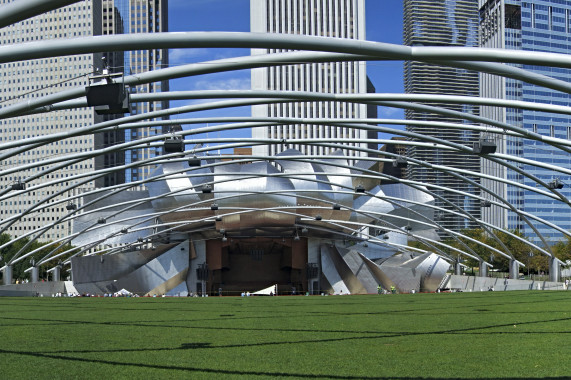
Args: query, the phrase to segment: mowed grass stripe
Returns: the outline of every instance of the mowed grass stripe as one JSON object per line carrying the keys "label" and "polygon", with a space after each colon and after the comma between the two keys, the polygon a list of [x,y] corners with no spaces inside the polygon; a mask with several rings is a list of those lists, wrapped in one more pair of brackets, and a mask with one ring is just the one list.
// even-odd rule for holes
{"label": "mowed grass stripe", "polygon": [[465,378],[571,378],[567,344],[571,331],[571,292],[528,291],[524,292],[498,292],[309,297],[107,298],[0,298],[0,370],[4,379],[91,379],[114,378],[255,378],[442,379]]}

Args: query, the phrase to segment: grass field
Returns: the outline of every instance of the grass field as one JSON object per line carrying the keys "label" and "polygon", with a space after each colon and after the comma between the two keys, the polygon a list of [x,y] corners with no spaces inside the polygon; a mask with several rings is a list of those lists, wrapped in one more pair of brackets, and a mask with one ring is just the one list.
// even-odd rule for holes
{"label": "grass field", "polygon": [[375,379],[534,378],[570,378],[571,292],[520,292],[449,293],[370,296],[155,298],[0,298],[0,379],[109,379],[114,378],[149,379],[190,378],[194,379],[241,378]]}

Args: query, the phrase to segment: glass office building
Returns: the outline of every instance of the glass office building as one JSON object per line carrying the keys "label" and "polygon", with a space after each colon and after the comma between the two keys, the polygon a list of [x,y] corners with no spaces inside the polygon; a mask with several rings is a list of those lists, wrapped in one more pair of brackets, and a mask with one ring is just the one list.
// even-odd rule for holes
{"label": "glass office building", "polygon": [[[405,45],[414,46],[461,46],[474,47],[478,46],[478,4],[472,0],[404,0],[403,40]],[[404,65],[404,80],[406,93],[467,96],[478,96],[479,80],[478,73],[460,69],[412,61],[407,61]],[[458,213],[460,209],[479,219],[481,214],[480,202],[465,194],[480,195],[478,188],[445,172],[435,171],[431,168],[410,165],[407,171],[407,178],[423,183],[442,187],[428,187],[437,195],[444,199],[436,198],[436,206]],[[468,170],[476,173],[480,172],[480,159],[476,156],[430,147],[412,146],[407,149],[408,157],[433,164]],[[408,125],[407,131],[442,139],[471,147],[479,137],[477,132],[439,128],[428,126]],[[449,115],[440,115],[428,111],[409,110],[405,112],[407,120],[436,121],[464,124],[470,123],[462,118]],[[464,217],[447,212],[437,214],[437,221],[444,227],[456,231],[466,228],[476,227],[475,223]],[[431,103],[430,105],[479,116],[479,107],[459,104],[439,104]],[[471,175],[465,175],[471,180],[479,184],[479,177]]]}
{"label": "glass office building", "polygon": [[[0,29],[0,43],[2,46],[37,41],[125,33],[137,33],[167,31],[167,0],[93,0],[79,2],[25,20]],[[0,64],[0,101],[3,107],[48,95],[52,93],[89,85],[89,78],[96,69],[102,70],[104,55],[113,72],[123,72],[127,75],[168,66],[168,55],[165,49],[153,51],[137,51],[130,54],[112,53],[83,54],[52,58],[37,59]],[[40,170],[48,169],[50,165],[34,168],[32,163],[90,151],[156,133],[162,133],[162,127],[134,131],[101,133],[90,136],[80,136],[64,141],[55,141],[4,161],[3,168],[6,174],[0,177],[0,188],[7,188],[19,181],[25,182]],[[86,174],[99,169],[112,167],[136,160],[160,154],[160,150],[146,148],[131,151],[114,153],[86,159],[33,180],[33,185],[40,185],[41,189],[24,193],[0,202],[0,219],[7,219],[71,185],[72,180],[61,181],[74,176]],[[16,141],[37,136],[63,132],[95,124],[113,116],[97,115],[92,108],[85,107],[40,114],[17,117],[0,120],[0,143]],[[41,215],[35,214],[21,219],[5,231],[13,236],[20,236],[35,231],[58,220],[69,213],[64,205],[50,207]],[[73,196],[97,187],[108,186],[132,180],[145,178],[152,168],[138,168],[128,171],[123,170],[87,182],[67,192],[65,196]],[[60,239],[71,234],[71,220],[57,225],[40,237],[40,241]],[[137,113],[168,107],[163,102],[136,104],[132,112]],[[168,90],[168,81],[160,83],[136,87],[133,91],[146,92]],[[9,4],[12,0],[0,0],[0,7]]]}
{"label": "glass office building", "polygon": [[[250,19],[252,32],[269,33],[297,34],[355,39],[365,39],[365,0],[287,0],[283,1],[267,0],[250,0]],[[375,89],[367,81],[365,62],[324,62],[259,68],[251,69],[251,84],[253,90],[299,91],[333,93],[366,93]],[[367,110],[367,105],[344,102],[292,102],[288,103],[252,106],[252,116],[257,117],[332,118],[356,119],[376,116],[375,110]],[[369,138],[376,138],[377,133],[353,128],[306,124],[253,127],[252,136],[256,139],[274,139],[278,141],[292,139],[314,139],[325,140],[342,139],[365,140]],[[294,144],[254,145],[253,150],[254,155],[274,155],[289,148],[297,149],[308,155],[325,155],[336,149],[320,145]],[[284,52],[284,49],[252,49],[252,55]],[[372,148],[365,142],[353,142],[345,144],[365,148]],[[366,155],[366,153],[350,150],[344,150],[345,154],[351,156]]]}
{"label": "glass office building", "polygon": [[[55,170],[46,175],[37,177],[38,172],[55,167],[48,160],[89,152],[93,149],[95,139],[91,136],[78,136],[64,141],[54,141],[9,158],[2,161],[2,174],[0,178],[0,189],[6,189],[18,181],[29,182],[28,186],[37,189],[3,199],[0,203],[0,219],[7,220],[29,208],[33,205],[41,204],[46,207],[42,213],[31,214],[10,225],[5,232],[13,236],[21,236],[55,222],[68,213],[64,204],[55,205],[49,197],[64,190],[71,184],[80,180],[70,178],[94,171],[94,159],[86,158],[66,167]],[[55,92],[86,86],[94,67],[101,67],[101,54],[80,54],[75,55],[10,62],[0,64],[0,107],[36,100]],[[101,34],[101,2],[93,0],[70,5],[18,22],[0,29],[0,45],[5,46],[41,41],[92,36]],[[0,143],[8,143],[31,138],[69,131],[94,124],[98,119],[91,108],[77,108],[24,116],[0,119]],[[71,234],[71,221],[56,225],[40,237],[39,241],[54,240]],[[88,181],[66,192],[66,196],[73,196],[93,188],[95,181]],[[14,1],[0,0],[0,8]],[[40,167],[33,167],[36,162],[46,162]]]}
{"label": "glass office building", "polygon": [[[103,34],[142,33],[159,33],[168,31],[168,0],[103,0]],[[108,53],[109,63],[113,72],[123,72],[126,76],[168,67],[168,49],[152,49],[150,50],[138,50],[122,53]],[[162,148],[146,147],[128,150],[127,152],[107,155],[103,163],[104,167],[130,163],[162,155]],[[104,143],[111,145],[126,141],[131,141],[168,132],[168,128],[159,126],[127,130],[124,134],[113,135],[109,133]],[[149,176],[155,166],[138,166],[106,177],[101,186],[109,186],[117,183],[144,180]],[[131,114],[138,114],[166,109],[170,106],[168,101],[158,101],[154,102],[136,103],[131,105]],[[166,80],[137,86],[129,90],[133,93],[147,93],[168,91],[170,83]]]}
{"label": "glass office building", "polygon": [[[481,46],[498,48],[571,54],[571,1],[561,0],[479,0],[481,27]],[[490,181],[489,186],[520,210],[534,214],[566,230],[571,230],[571,214],[567,204],[532,191]],[[482,107],[482,115],[511,124],[542,135],[571,140],[571,117],[565,115],[525,110],[509,109],[499,112],[491,107]],[[571,100],[569,94],[537,86],[513,79],[500,79],[488,74],[482,74],[482,96],[570,106]],[[543,163],[571,169],[571,155],[541,142],[514,137],[501,139],[498,146],[508,154]],[[485,216],[485,220],[501,227],[520,230],[532,240],[537,241],[538,236],[525,220],[513,212],[493,207]],[[548,183],[558,180],[564,187],[557,190],[568,199],[570,195],[571,176],[526,164],[513,163],[523,172],[534,176]],[[537,184],[531,179],[516,171],[501,169],[489,162],[484,165],[484,172],[533,187]],[[524,65],[517,65],[527,70],[559,79],[571,83],[571,71],[567,69]],[[530,219],[530,221],[549,242],[555,242],[563,235],[541,223]]]}

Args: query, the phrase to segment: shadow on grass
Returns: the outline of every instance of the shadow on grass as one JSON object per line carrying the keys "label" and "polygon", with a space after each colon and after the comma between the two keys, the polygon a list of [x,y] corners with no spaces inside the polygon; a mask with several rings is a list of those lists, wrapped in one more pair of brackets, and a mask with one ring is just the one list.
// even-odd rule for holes
{"label": "shadow on grass", "polygon": [[[115,366],[131,367],[185,372],[196,373],[203,373],[213,375],[226,375],[287,377],[313,379],[342,379],[387,380],[391,379],[398,380],[423,380],[427,379],[436,380],[442,380],[457,379],[457,377],[412,377],[378,376],[344,376],[328,374],[297,373],[291,372],[250,371],[230,370],[205,368],[186,366],[180,366],[138,363],[131,363],[123,361],[118,361],[98,359],[89,359],[34,352],[16,351],[0,349],[0,353],[28,356],[41,358],[98,364],[99,365],[103,364]],[[559,380],[568,379],[568,377],[543,377],[544,380]],[[511,380],[529,379],[529,377],[504,378],[504,379]],[[489,377],[484,379],[496,379],[496,377]]]}
{"label": "shadow on grass", "polygon": [[[298,333],[330,333],[361,334],[370,334],[377,338],[422,335],[457,334],[463,334],[467,333],[474,334],[481,330],[506,327],[511,327],[515,324],[520,326],[544,323],[571,321],[571,317],[556,318],[544,320],[524,321],[514,321],[507,323],[470,327],[459,329],[414,332],[395,332],[379,330],[371,330],[307,329],[281,328],[240,327],[234,326],[229,327],[215,326],[196,326],[169,324],[159,324],[166,322],[174,323],[179,322],[187,323],[201,321],[184,319],[180,320],[158,321],[122,322],[109,322],[76,320],[47,320],[42,318],[2,317],[3,322],[4,321],[8,320],[38,322],[33,324],[17,323],[11,324],[1,323],[0,326],[4,327],[17,326],[15,327],[46,325],[93,325],[118,327],[122,326],[129,327],[162,328],[172,328],[206,330],[252,331],[264,332],[266,331],[275,332]],[[571,331],[544,331],[536,332],[532,331],[522,332],[495,331],[491,332],[480,332],[480,334],[569,334]],[[225,320],[232,320],[236,318],[225,318]]]}
{"label": "shadow on grass", "polygon": [[[274,328],[225,327],[175,325],[174,322],[183,322],[190,323],[204,321],[203,319],[191,320],[148,321],[130,322],[107,322],[76,320],[56,320],[16,318],[8,317],[1,320],[10,319],[24,321],[54,324],[114,326],[118,327],[122,326],[141,327],[222,330],[267,331],[274,331],[318,334],[323,333],[352,334],[360,336],[346,336],[333,338],[313,339],[220,345],[203,342],[185,343],[177,347],[164,347],[133,349],[86,350],[82,351],[72,350],[64,350],[45,352],[40,352],[9,350],[0,350],[0,354],[6,354],[73,362],[79,362],[117,366],[128,368],[141,368],[174,371],[180,373],[191,375],[201,373],[205,376],[226,376],[224,375],[303,378],[314,379],[394,379],[398,380],[411,379],[436,379],[446,380],[452,377],[406,377],[384,376],[347,376],[323,374],[269,371],[241,370],[209,368],[203,368],[185,365],[166,365],[119,361],[94,358],[78,358],[73,355],[80,354],[85,354],[129,352],[152,352],[186,350],[228,349],[246,347],[256,347],[337,342],[364,341],[372,339],[384,339],[415,336],[424,336],[452,334],[558,334],[569,334],[571,331],[544,332],[539,331],[522,332],[504,329],[508,327],[512,328],[513,323],[492,324],[458,329],[414,332],[339,330],[292,329]],[[518,326],[558,322],[570,322],[571,317],[565,317],[523,322],[517,322]],[[221,314],[224,320],[243,319],[258,319],[258,317],[232,317],[228,314]],[[476,305],[480,312],[487,312],[486,305]],[[426,313],[426,309],[409,310],[416,314]],[[562,380],[570,377],[550,377],[546,380]],[[355,313],[325,313],[333,315],[353,314]],[[503,329],[503,331],[485,331],[494,328]],[[386,314],[387,312],[359,314]],[[530,377],[512,377],[519,380]],[[326,366],[316,368],[328,370]],[[2,327],[7,326],[1,322]],[[392,313],[397,311],[387,311]],[[496,377],[487,377],[491,379]]]}
{"label": "shadow on grass", "polygon": [[[44,354],[35,353],[39,355],[54,355],[58,358],[65,358],[56,355],[58,354],[77,353],[75,354],[134,352],[170,351],[194,349],[221,349],[255,347],[274,346],[296,344],[306,344],[340,342],[362,340],[422,336],[457,334],[476,334],[480,335],[487,334],[491,335],[498,334],[570,334],[571,331],[538,332],[530,331],[525,332],[515,331],[493,331],[487,332],[482,330],[496,328],[513,327],[512,323],[492,325],[435,331],[409,332],[375,332],[376,335],[360,336],[349,336],[333,338],[310,339],[291,341],[282,341],[217,345],[196,342],[183,344],[179,347],[165,347],[159,348],[155,347],[135,349],[131,348],[119,349],[91,350],[63,350],[53,351]],[[279,329],[235,328],[205,327],[182,327],[186,328],[209,329],[221,330],[222,329],[230,330],[265,331],[300,332],[298,329]],[[571,317],[537,321],[521,322],[517,324],[521,326],[533,324],[554,322],[569,321]],[[12,353],[25,355],[34,353],[29,352],[9,351],[4,351]],[[301,332],[311,332],[314,333],[325,332],[320,330],[301,330]],[[361,334],[366,332],[350,331],[345,333]],[[339,333],[343,331],[332,330],[328,330],[329,333]],[[148,327],[153,325],[142,325]],[[167,326],[171,328],[174,326]]]}

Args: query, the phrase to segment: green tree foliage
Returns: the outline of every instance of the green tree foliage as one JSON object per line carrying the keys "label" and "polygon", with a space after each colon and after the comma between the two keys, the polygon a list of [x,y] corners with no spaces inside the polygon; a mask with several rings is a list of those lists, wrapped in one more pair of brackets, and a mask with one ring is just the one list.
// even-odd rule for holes
{"label": "green tree foliage", "polygon": [[557,258],[566,263],[571,261],[571,238],[566,236],[564,240],[560,240],[555,244],[552,247],[553,252]]}
{"label": "green tree foliage", "polygon": [[[498,240],[510,251],[517,260],[529,267],[529,272],[533,273],[548,272],[549,260],[545,255],[531,248],[526,242],[528,240],[520,230],[513,230],[510,231],[513,236],[503,231],[494,231],[494,238],[481,229],[467,229],[460,231],[464,237],[442,239],[443,243],[449,246],[469,253],[473,252],[488,262],[492,264],[494,268],[501,272],[509,272],[509,259],[478,243],[480,242],[503,252],[507,253]],[[552,250],[556,257],[564,262],[571,261],[571,238],[567,237],[552,246]],[[478,261],[464,256],[462,259],[465,265],[469,267],[478,267]],[[418,248],[432,251],[434,250],[419,242],[413,241],[408,245]],[[453,249],[442,248],[442,251],[453,257],[459,256]]]}
{"label": "green tree foliage", "polygon": [[[24,238],[10,244],[4,248],[0,249],[0,254],[3,258],[3,262],[8,262],[24,247],[28,245],[24,251],[18,256],[21,257],[38,249],[34,254],[18,262],[13,264],[12,268],[13,280],[19,280],[30,279],[30,272],[25,272],[31,265],[32,260],[37,264],[55,249],[56,245],[50,246],[50,242],[42,242],[34,241],[30,244],[30,239]],[[39,278],[47,280],[48,276],[47,270],[56,265],[59,260],[63,261],[72,255],[73,251],[69,252],[54,261],[52,265],[43,265],[39,266]],[[13,240],[9,234],[4,233],[0,235],[0,246]],[[74,247],[68,244],[54,251],[51,256],[57,255],[73,248]]]}

